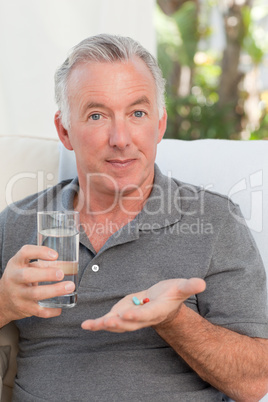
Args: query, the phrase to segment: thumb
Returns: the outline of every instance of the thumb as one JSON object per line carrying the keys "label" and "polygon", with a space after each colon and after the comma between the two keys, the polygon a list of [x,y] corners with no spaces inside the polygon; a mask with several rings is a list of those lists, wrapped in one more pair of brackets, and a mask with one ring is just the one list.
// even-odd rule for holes
{"label": "thumb", "polygon": [[192,295],[200,293],[204,291],[206,287],[206,283],[203,279],[197,278],[192,278],[188,279],[181,279],[179,284],[178,286],[179,294],[185,299],[186,299]]}

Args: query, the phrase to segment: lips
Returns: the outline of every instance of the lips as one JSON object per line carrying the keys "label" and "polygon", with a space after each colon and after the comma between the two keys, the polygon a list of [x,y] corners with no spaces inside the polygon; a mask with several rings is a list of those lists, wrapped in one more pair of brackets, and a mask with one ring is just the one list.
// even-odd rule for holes
{"label": "lips", "polygon": [[106,161],[112,166],[118,168],[122,168],[127,167],[131,165],[135,162],[135,159],[113,159]]}

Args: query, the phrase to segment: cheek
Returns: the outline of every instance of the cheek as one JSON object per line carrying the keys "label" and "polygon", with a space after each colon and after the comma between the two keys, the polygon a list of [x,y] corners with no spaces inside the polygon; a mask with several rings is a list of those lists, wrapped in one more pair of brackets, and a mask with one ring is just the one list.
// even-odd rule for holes
{"label": "cheek", "polygon": [[160,133],[159,132],[158,128],[154,126],[153,128],[151,127],[150,126],[148,130],[146,130],[144,137],[143,135],[144,141],[144,146],[153,152],[159,142]]}
{"label": "cheek", "polygon": [[96,152],[97,149],[101,149],[105,140],[103,131],[99,130],[94,130],[88,128],[84,128],[76,131],[72,134],[72,138],[74,147],[78,150],[83,153],[86,151],[92,153]]}
{"label": "cheek", "polygon": [[147,141],[143,143],[143,147],[141,148],[142,152],[146,159],[150,164],[155,161],[156,155],[157,143],[152,141]]}

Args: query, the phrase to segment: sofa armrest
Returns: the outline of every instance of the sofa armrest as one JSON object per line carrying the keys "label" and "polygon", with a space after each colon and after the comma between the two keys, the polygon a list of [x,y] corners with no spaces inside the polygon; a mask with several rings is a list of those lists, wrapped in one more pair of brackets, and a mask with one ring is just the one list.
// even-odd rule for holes
{"label": "sofa armrest", "polygon": [[[58,139],[34,138],[27,136],[8,136],[0,135],[0,169],[1,173],[0,180],[0,211],[5,208],[7,204],[20,199],[31,194],[54,185],[58,183],[58,170],[59,160]],[[11,402],[13,385],[17,367],[16,362],[16,357],[18,350],[18,332],[14,323],[10,323],[0,330],[0,366],[4,372],[7,365],[7,370],[2,382],[0,377],[0,385],[2,385],[1,402]],[[8,353],[11,345],[10,357]],[[8,348],[1,348],[8,345]]]}
{"label": "sofa armrest", "polygon": [[2,391],[1,402],[7,402],[11,400],[13,385],[17,369],[16,358],[18,351],[18,331],[14,323],[12,322],[0,329],[0,350],[2,347],[2,351],[4,351],[3,346],[7,346],[10,350],[10,354],[8,354],[8,349],[6,349],[6,354],[0,352],[0,367],[6,365],[6,358],[8,358],[7,369],[3,379],[3,384]]}

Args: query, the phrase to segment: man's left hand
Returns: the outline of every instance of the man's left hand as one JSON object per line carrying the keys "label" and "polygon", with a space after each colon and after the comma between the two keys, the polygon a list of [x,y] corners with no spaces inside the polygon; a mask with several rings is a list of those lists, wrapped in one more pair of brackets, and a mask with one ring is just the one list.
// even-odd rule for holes
{"label": "man's left hand", "polygon": [[[178,313],[184,301],[192,295],[197,294],[205,290],[206,285],[204,280],[197,278],[189,279],[171,279],[160,282],[146,290],[129,295],[125,297],[113,306],[110,312],[99,318],[86,320],[82,324],[83,329],[94,331],[104,330],[112,332],[119,332],[134,331],[143,328],[165,324],[173,320]],[[134,296],[139,300],[149,299],[148,303],[141,305],[134,305],[132,298]]]}

